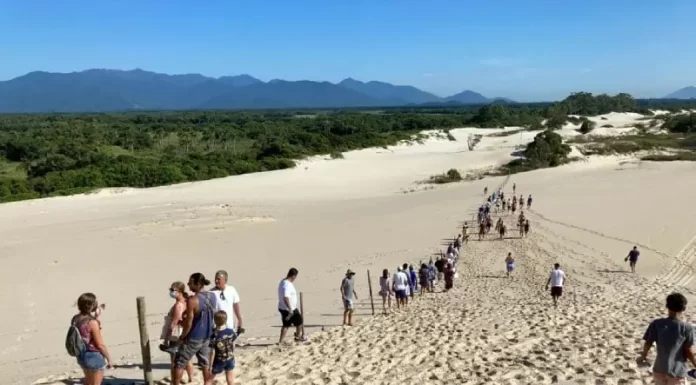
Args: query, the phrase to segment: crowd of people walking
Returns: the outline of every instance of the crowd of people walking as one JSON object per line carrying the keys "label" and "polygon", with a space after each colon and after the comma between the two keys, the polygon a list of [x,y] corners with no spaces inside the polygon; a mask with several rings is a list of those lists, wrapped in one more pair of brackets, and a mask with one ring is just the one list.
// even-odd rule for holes
{"label": "crowd of people walking", "polygon": [[[169,287],[169,296],[174,302],[165,317],[160,337],[162,341],[159,349],[170,354],[172,385],[191,383],[194,376],[193,357],[202,371],[205,385],[211,385],[217,375],[224,374],[228,385],[234,384],[235,354],[235,341],[244,331],[239,292],[228,283],[228,273],[222,269],[215,273],[214,286],[211,290],[205,289],[212,283],[201,273],[193,273],[186,284],[180,281],[173,282]],[[464,222],[462,230],[435,259],[416,265],[404,263],[391,275],[388,269],[384,269],[379,279],[379,295],[382,299],[382,312],[386,315],[391,314],[393,301],[397,309],[406,309],[415,296],[434,292],[437,282],[443,282],[442,292],[452,290],[457,275],[457,266],[463,246],[469,242],[468,222]],[[657,384],[676,384],[686,377],[685,361],[689,360],[696,366],[690,347],[693,342],[693,328],[679,319],[687,303],[684,297],[675,293],[667,297],[668,318],[654,321],[647,330],[644,338],[646,343],[638,361],[643,364],[652,344],[657,342],[658,352],[654,376]],[[66,339],[66,348],[84,371],[84,385],[100,385],[104,376],[104,369],[113,368],[113,361],[102,336],[100,317],[105,308],[93,293],[83,293],[77,300],[78,313],[72,318]],[[485,188],[486,202],[478,208],[479,240],[484,240],[492,226],[491,208],[499,215],[495,227],[500,239],[505,239],[507,228],[504,218],[520,209],[516,222],[521,237],[528,236],[530,224],[523,211],[525,203],[522,195],[506,199],[502,188],[488,195]],[[285,343],[287,331],[294,327],[294,342],[304,342],[308,340],[304,330],[303,314],[298,306],[298,293],[294,285],[299,273],[296,268],[290,268],[284,278],[279,282],[277,294],[281,328],[278,344]],[[343,305],[343,326],[352,326],[355,303],[358,299],[355,283],[355,272],[349,269],[342,279],[339,289]],[[553,305],[558,306],[567,278],[557,262],[550,273],[545,286],[550,291]],[[510,278],[515,268],[515,258],[510,251],[505,258],[505,275]],[[689,344],[673,364],[664,354],[684,344]],[[634,273],[639,254],[635,246],[625,258]],[[532,198],[530,194],[526,202],[526,208],[531,208]]]}

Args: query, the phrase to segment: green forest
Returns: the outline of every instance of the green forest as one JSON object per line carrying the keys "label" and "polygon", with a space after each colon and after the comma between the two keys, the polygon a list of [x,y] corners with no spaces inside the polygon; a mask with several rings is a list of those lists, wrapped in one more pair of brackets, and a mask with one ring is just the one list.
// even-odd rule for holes
{"label": "green forest", "polygon": [[[696,107],[696,101],[637,101],[627,94],[612,96],[576,93],[554,104],[496,104],[455,108],[400,108],[366,111],[265,111],[243,112],[209,111],[167,112],[127,112],[116,114],[56,114],[0,115],[0,198],[2,202],[87,192],[102,187],[148,187],[293,167],[296,159],[323,153],[339,159],[343,151],[391,145],[403,140],[410,140],[420,131],[430,129],[447,129],[466,126],[482,127],[522,126],[531,129],[558,129],[572,115],[593,115],[610,112],[637,112],[649,114],[648,108],[678,110]],[[525,163],[524,169],[558,164],[560,155],[548,152],[547,140],[557,147],[563,145],[556,136],[546,134],[524,153],[538,161]],[[664,127],[673,132],[696,133],[696,114],[685,114],[677,117],[664,117]]]}

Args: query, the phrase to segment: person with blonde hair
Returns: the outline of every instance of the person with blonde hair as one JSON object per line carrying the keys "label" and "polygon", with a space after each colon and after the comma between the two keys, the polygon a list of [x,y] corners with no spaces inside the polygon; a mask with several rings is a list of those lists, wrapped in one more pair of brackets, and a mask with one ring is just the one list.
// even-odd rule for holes
{"label": "person with blonde hair", "polygon": [[[178,341],[181,334],[184,314],[185,314],[188,295],[185,291],[186,288],[183,282],[178,281],[171,283],[168,296],[176,301],[165,316],[161,336],[163,342],[160,346],[160,350],[170,353],[171,357],[171,378],[174,377],[176,351],[178,350]],[[187,383],[193,381],[193,365],[190,360],[185,369],[188,376],[188,381],[181,380],[182,383]]]}
{"label": "person with blonde hair", "polygon": [[212,385],[216,375],[224,373],[226,377],[226,381],[228,385],[234,385],[234,379],[233,371],[236,365],[234,353],[234,347],[235,341],[238,336],[233,329],[228,327],[228,316],[225,311],[219,310],[214,314],[215,331],[210,341],[210,350],[209,365],[207,369],[209,373],[204,385]]}
{"label": "person with blonde hair", "polygon": [[104,375],[104,369],[113,369],[113,362],[102,337],[100,321],[95,316],[100,308],[95,294],[91,293],[85,293],[80,295],[77,301],[77,305],[79,313],[74,316],[71,321],[71,326],[66,341],[66,347],[71,355],[75,356],[84,373],[84,385],[101,385]]}

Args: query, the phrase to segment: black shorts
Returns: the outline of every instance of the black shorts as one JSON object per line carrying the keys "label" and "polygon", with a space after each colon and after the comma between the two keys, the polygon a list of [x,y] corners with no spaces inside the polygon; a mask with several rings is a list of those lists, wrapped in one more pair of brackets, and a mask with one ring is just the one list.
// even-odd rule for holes
{"label": "black shorts", "polygon": [[289,311],[278,309],[281,315],[282,325],[284,327],[299,326],[303,326],[303,319],[301,313],[296,308],[288,320]]}
{"label": "black shorts", "polygon": [[558,297],[562,296],[563,288],[564,287],[551,287],[551,293],[552,297]]}

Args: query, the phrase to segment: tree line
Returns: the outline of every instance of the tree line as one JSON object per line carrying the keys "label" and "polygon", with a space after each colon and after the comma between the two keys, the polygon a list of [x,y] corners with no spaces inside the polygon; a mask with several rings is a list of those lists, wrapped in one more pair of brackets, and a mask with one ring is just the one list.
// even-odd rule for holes
{"label": "tree line", "polygon": [[[406,108],[377,111],[266,111],[244,112],[205,111],[102,114],[60,114],[0,115],[0,202],[78,193],[105,187],[148,187],[293,167],[296,160],[310,155],[327,154],[339,159],[341,152],[370,147],[382,147],[413,139],[420,131],[470,126],[481,127],[523,126],[531,129],[558,128],[573,114],[588,115],[613,111],[644,111],[645,107],[626,94],[612,96],[577,93],[558,103],[535,105],[516,105],[494,104],[477,107],[412,109]],[[664,126],[674,131],[692,132],[695,128],[693,115],[666,118]],[[695,101],[671,104],[671,108],[696,108]],[[552,165],[558,161],[551,158],[542,161]]]}

